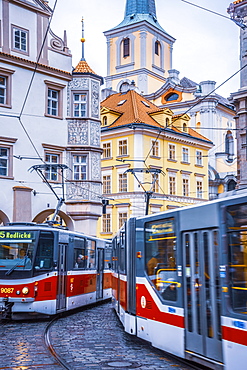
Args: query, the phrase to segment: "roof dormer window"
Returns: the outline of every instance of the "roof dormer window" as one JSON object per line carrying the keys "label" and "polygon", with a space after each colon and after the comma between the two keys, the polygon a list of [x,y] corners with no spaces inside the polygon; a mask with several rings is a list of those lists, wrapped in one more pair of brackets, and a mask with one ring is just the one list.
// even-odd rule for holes
{"label": "roof dormer window", "polygon": [[123,105],[126,101],[126,98],[125,100],[122,100],[116,105],[119,106]]}
{"label": "roof dormer window", "polygon": [[146,107],[150,108],[150,105],[145,101],[141,101]]}

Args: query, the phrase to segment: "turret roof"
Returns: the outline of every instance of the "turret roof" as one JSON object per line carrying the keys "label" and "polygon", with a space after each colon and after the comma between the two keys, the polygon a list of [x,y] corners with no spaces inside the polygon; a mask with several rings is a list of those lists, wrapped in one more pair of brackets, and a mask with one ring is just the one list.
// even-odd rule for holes
{"label": "turret roof", "polygon": [[90,67],[86,61],[84,60],[80,60],[80,61],[77,65],[73,71],[73,73],[89,73],[96,74]]}
{"label": "turret roof", "polygon": [[153,26],[157,28],[161,31],[166,33],[169,36],[165,30],[160,25],[157,20],[156,13],[155,0],[127,0],[126,2],[125,15],[124,19],[120,24],[112,29],[116,29],[124,27],[138,23],[144,21],[146,21]]}

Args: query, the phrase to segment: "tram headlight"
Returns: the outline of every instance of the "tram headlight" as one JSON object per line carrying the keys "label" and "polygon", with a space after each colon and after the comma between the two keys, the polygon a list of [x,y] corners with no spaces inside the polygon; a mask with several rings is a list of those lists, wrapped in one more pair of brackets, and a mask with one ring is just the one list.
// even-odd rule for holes
{"label": "tram headlight", "polygon": [[24,287],[22,290],[22,292],[25,296],[26,295],[30,292],[29,291],[28,287]]}

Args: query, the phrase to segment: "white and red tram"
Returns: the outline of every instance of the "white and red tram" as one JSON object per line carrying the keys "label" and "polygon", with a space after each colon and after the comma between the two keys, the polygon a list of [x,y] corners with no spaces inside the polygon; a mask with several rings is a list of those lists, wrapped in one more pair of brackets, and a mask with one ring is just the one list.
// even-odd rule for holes
{"label": "white and red tram", "polygon": [[139,218],[131,218],[119,232],[113,241],[113,298],[114,306],[126,331],[150,342],[153,346],[173,354],[205,365],[213,369],[241,370],[246,367],[247,359],[247,195],[239,194],[194,206],[175,209],[165,212]]}
{"label": "white and red tram", "polygon": [[64,229],[43,224],[39,225],[30,223],[22,224],[13,223],[8,226],[0,226],[0,317],[16,319],[34,316],[35,317],[49,316],[58,313],[76,308],[102,300],[111,298],[111,242]]}

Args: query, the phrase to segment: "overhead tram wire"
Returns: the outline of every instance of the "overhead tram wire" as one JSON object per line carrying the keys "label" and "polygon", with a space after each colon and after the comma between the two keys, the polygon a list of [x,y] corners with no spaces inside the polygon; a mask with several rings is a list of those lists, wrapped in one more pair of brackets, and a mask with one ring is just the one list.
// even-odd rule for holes
{"label": "overhead tram wire", "polygon": [[27,102],[34,79],[38,66],[39,61],[46,41],[48,33],[50,29],[50,25],[55,11],[58,0],[55,0],[55,2],[50,19],[49,20],[47,27],[42,44],[39,53],[38,57],[36,61],[34,70],[26,93],[20,113],[18,117],[19,122],[22,127],[24,131],[34,150],[42,162],[45,163],[43,159],[39,153],[32,139],[24,125],[21,119],[25,107]]}
{"label": "overhead tram wire", "polygon": [[[206,95],[200,99],[183,113],[179,115],[180,117],[186,114],[192,109],[203,101],[212,94],[226,83],[235,76],[239,73],[245,68],[247,67],[247,64],[246,64],[243,66],[237,71],[229,77],[223,82],[218,86]],[[158,134],[149,151],[144,161],[144,163],[146,162],[153,148],[161,134],[161,133],[165,131],[165,128],[160,128]],[[166,128],[173,125],[179,118],[177,118],[170,124],[169,124]],[[182,1],[184,0],[180,0]]]}
{"label": "overhead tram wire", "polygon": [[193,6],[201,9],[214,14],[220,16],[229,20],[230,20],[232,19],[224,15],[211,10],[198,5],[190,2],[186,0],[181,0],[181,1],[189,4]]}
{"label": "overhead tram wire", "polygon": [[222,17],[234,22],[237,25],[241,28],[244,29],[246,29],[247,27],[243,22],[242,20],[238,20],[230,17],[230,18],[224,15],[211,10],[200,6],[196,4],[190,2],[186,0],[180,0],[188,4],[198,8],[206,11],[211,13]]}
{"label": "overhead tram wire", "polygon": [[50,19],[49,20],[47,27],[42,44],[39,52],[38,57],[36,61],[34,70],[28,88],[23,104],[21,109],[19,118],[21,118],[22,115],[28,98],[33,82],[38,66],[39,61],[41,57],[42,52],[47,38],[48,33],[50,29],[50,25],[55,11],[58,0],[55,0],[55,2]]}

